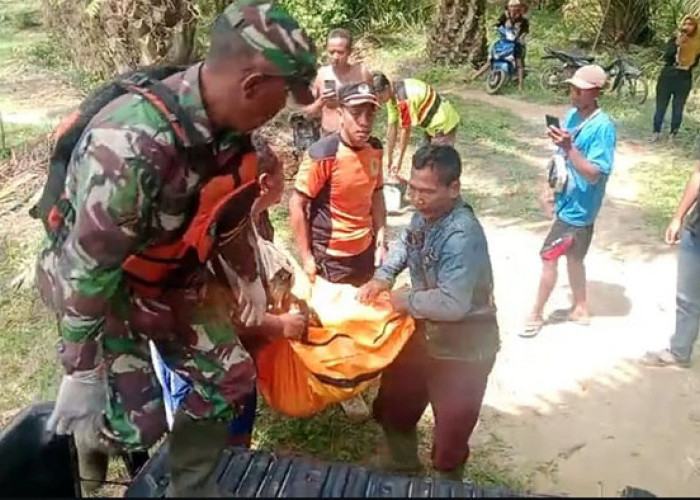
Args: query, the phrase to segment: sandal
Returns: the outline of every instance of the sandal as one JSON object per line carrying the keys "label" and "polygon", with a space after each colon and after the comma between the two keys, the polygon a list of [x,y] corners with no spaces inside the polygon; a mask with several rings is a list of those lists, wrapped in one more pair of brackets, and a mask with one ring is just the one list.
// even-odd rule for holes
{"label": "sandal", "polygon": [[532,320],[526,322],[523,329],[519,334],[520,337],[527,338],[531,338],[536,336],[540,332],[544,325],[544,320]]}
{"label": "sandal", "polygon": [[572,309],[560,309],[554,311],[550,314],[548,318],[548,322],[553,323],[559,323],[570,322],[580,326],[589,326],[591,323],[591,318],[589,317],[576,318],[571,316]]}

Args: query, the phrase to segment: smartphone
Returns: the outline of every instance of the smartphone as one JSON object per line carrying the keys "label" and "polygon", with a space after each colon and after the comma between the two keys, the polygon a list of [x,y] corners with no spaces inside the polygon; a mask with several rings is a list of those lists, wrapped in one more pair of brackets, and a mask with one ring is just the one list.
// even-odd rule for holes
{"label": "smartphone", "polygon": [[324,80],[324,92],[333,91],[335,91],[336,87],[336,81],[334,80]]}
{"label": "smartphone", "polygon": [[557,128],[561,128],[559,118],[551,115],[546,114],[548,115],[545,115],[547,128],[548,127],[553,126]]}

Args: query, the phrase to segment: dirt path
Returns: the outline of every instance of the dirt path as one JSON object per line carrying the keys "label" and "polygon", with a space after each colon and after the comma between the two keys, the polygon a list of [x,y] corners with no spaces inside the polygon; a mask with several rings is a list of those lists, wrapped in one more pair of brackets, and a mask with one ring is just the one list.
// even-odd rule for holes
{"label": "dirt path", "polygon": [[[522,339],[516,334],[534,299],[540,268],[537,255],[549,223],[517,227],[497,218],[484,218],[494,269],[503,345],[488,388],[483,417],[474,439],[476,445],[490,446],[495,436],[508,450],[507,455],[515,469],[532,478],[534,491],[575,495],[613,495],[627,485],[649,489],[658,495],[698,495],[700,488],[700,378],[697,367],[685,371],[642,368],[635,362],[646,350],[665,346],[674,324],[675,255],[660,244],[659,238],[644,226],[636,200],[636,186],[630,172],[642,158],[652,154],[639,144],[621,141],[617,151],[615,169],[608,185],[607,199],[599,218],[593,245],[587,261],[591,308],[594,317],[590,327],[563,324],[548,326],[535,339]],[[565,108],[535,105],[473,91],[459,92],[463,98],[479,100],[508,109],[539,127],[545,112],[562,115]],[[568,307],[570,292],[562,265],[558,284],[547,311]],[[532,138],[538,157],[546,157],[551,148],[545,137]],[[405,224],[405,216],[391,219],[393,225]]]}

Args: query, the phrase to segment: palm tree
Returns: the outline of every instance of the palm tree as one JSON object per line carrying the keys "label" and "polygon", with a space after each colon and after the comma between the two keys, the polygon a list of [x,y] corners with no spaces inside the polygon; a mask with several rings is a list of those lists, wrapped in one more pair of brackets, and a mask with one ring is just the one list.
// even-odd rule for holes
{"label": "palm tree", "polygon": [[428,36],[427,52],[431,60],[437,63],[452,64],[459,64],[470,63],[477,65],[483,62],[486,56],[486,39],[485,26],[486,0],[440,0],[437,12],[435,16],[433,25]]}

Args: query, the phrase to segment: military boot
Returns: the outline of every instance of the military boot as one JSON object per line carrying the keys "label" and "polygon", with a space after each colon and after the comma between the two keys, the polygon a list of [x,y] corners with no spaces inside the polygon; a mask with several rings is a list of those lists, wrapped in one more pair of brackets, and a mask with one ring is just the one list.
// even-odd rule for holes
{"label": "military boot", "polygon": [[381,469],[391,472],[404,474],[417,473],[422,472],[422,466],[418,457],[418,440],[416,430],[407,433],[394,430],[384,430],[384,434],[385,448],[375,465]]}
{"label": "military boot", "polygon": [[95,430],[90,427],[79,427],[74,434],[74,438],[78,459],[78,463],[82,495],[87,496],[92,494],[102,485],[106,478],[108,467],[110,451],[108,447],[101,443]]}
{"label": "military boot", "polygon": [[194,419],[182,411],[178,411],[175,417],[173,426],[169,440],[170,481],[167,497],[219,497],[224,496],[224,492],[218,487],[214,473],[216,465],[223,451],[227,445],[228,434],[227,423],[201,419]]}

